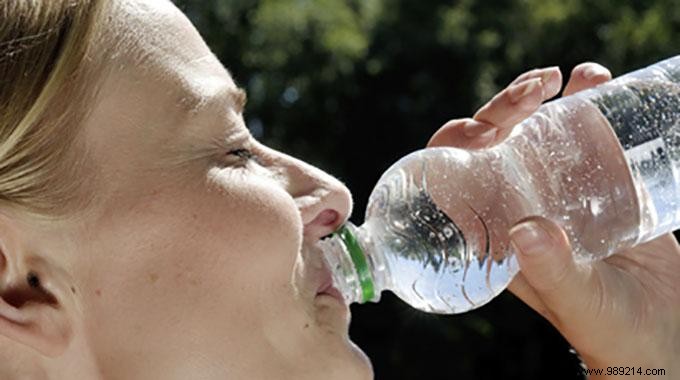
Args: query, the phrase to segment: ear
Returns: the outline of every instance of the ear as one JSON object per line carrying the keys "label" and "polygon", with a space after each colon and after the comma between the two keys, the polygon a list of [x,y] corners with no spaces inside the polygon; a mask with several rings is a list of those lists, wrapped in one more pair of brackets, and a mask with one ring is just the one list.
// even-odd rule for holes
{"label": "ear", "polygon": [[61,299],[67,293],[59,291],[59,280],[56,276],[57,272],[44,261],[33,258],[28,259],[21,249],[22,245],[16,230],[0,222],[0,334],[16,342],[33,348],[46,356],[56,357],[64,352],[72,338],[72,323],[67,309]]}
{"label": "ear", "polygon": [[9,289],[4,289],[0,298],[0,334],[5,336],[19,343],[32,347],[46,356],[55,357],[64,352],[71,339],[72,333],[68,317],[63,309],[52,295],[46,291],[38,288],[28,288],[24,286],[16,286]]}

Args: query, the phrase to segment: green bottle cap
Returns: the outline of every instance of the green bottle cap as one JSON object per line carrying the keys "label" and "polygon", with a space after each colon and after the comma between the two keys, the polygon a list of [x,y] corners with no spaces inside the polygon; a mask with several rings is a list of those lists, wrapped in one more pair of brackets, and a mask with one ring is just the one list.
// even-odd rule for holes
{"label": "green bottle cap", "polygon": [[345,225],[344,225],[335,233],[339,235],[348,251],[357,273],[362,292],[362,303],[367,302],[373,299],[375,295],[374,284],[370,270],[364,253],[351,230]]}

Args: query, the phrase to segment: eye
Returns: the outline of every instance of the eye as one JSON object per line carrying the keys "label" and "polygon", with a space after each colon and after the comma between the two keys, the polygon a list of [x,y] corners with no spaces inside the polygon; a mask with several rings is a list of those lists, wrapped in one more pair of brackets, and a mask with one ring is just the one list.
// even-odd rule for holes
{"label": "eye", "polygon": [[240,158],[249,160],[255,158],[255,155],[249,150],[244,148],[240,148],[238,149],[232,150],[227,153],[228,155],[232,155]]}
{"label": "eye", "polygon": [[248,164],[252,163],[261,164],[258,156],[249,149],[245,148],[237,148],[239,149],[234,149],[227,152],[226,155],[231,166],[244,167]]}

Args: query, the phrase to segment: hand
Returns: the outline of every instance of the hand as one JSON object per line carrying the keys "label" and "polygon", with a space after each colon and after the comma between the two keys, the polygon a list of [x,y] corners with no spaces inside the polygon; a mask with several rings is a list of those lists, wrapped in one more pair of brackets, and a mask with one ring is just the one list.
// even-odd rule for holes
{"label": "hand", "polygon": [[[519,222],[509,231],[521,270],[509,285],[509,290],[552,323],[579,353],[589,368],[599,368],[627,366],[642,367],[643,377],[645,369],[664,369],[667,377],[680,377],[680,366],[676,363],[680,355],[680,247],[672,234],[666,234],[646,243],[620,252],[601,261],[581,264],[575,263],[566,234],[555,222],[536,216]],[[471,149],[485,148],[503,141],[512,131],[513,126],[533,113],[543,101],[556,95],[560,90],[562,79],[558,67],[525,72],[486,104],[471,118],[451,120],[434,134],[427,146],[452,146]],[[575,67],[563,92],[565,96],[612,79],[609,71],[602,66],[592,63],[584,63]],[[548,233],[523,244],[520,238],[521,226],[537,226]]]}

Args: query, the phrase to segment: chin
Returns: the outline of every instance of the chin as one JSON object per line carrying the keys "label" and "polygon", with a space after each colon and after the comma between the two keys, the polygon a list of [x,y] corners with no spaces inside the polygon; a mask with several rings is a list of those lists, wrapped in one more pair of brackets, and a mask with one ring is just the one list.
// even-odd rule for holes
{"label": "chin", "polygon": [[374,376],[373,368],[369,358],[355,343],[349,341],[354,358],[353,361],[353,366],[356,370],[354,372],[352,377],[348,377],[348,379],[365,380],[373,380]]}
{"label": "chin", "polygon": [[[339,345],[335,344],[317,352],[319,361],[318,366],[314,364],[313,376],[308,380],[322,378],[325,380],[373,380],[374,377],[372,364],[369,359],[363,351],[346,337],[342,339]],[[323,377],[319,377],[319,373],[323,373]]]}

